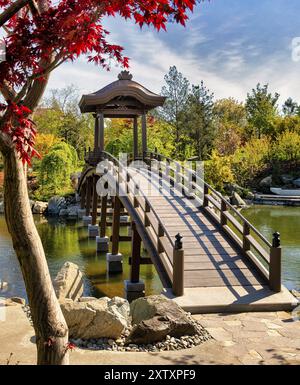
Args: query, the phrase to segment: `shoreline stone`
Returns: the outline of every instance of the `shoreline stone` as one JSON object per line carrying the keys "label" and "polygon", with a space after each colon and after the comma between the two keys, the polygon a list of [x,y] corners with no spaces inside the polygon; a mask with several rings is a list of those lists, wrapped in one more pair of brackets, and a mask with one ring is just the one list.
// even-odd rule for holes
{"label": "shoreline stone", "polygon": [[63,301],[66,299],[78,300],[82,296],[83,292],[83,276],[78,266],[71,262],[66,262],[60,270],[57,275],[53,282],[53,284],[57,297],[59,301]]}
{"label": "shoreline stone", "polygon": [[133,328],[128,336],[127,341],[131,343],[151,343],[163,340],[167,335],[178,338],[185,335],[196,335],[198,332],[197,326],[189,316],[175,302],[160,295],[151,296],[140,298],[132,302],[130,306]]}
{"label": "shoreline stone", "polygon": [[120,337],[130,325],[129,310],[129,303],[124,299],[117,297],[111,299],[107,297],[104,297],[99,299],[82,302],[77,302],[67,299],[61,304],[61,308],[69,328],[70,337],[89,340],[89,339],[108,338],[116,339]]}

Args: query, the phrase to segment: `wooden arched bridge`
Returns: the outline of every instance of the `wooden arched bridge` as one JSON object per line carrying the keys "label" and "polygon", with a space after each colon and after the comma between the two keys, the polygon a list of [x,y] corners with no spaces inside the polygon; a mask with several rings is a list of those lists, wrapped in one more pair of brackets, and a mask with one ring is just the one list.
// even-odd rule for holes
{"label": "wooden arched bridge", "polygon": [[[295,299],[281,284],[281,250],[279,237],[275,234],[272,244],[233,207],[225,198],[197,176],[195,171],[186,168],[179,163],[153,152],[145,153],[143,166],[136,168],[120,162],[107,152],[98,153],[99,160],[103,165],[100,169],[89,163],[94,163],[95,153],[91,152],[87,154],[87,166],[79,182],[79,191],[82,207],[86,216],[85,220],[91,221],[91,231],[99,226],[99,234],[98,241],[105,242],[106,226],[112,224],[111,251],[108,255],[108,268],[112,262],[112,271],[121,268],[122,257],[119,253],[119,242],[128,238],[123,239],[119,237],[120,217],[126,214],[130,217],[132,249],[130,282],[136,295],[141,295],[141,283],[139,277],[140,263],[153,263],[166,291],[166,295],[173,297],[184,307],[192,311],[257,310],[276,310],[290,309],[296,305]],[[109,200],[106,194],[99,198],[97,184],[109,189],[113,195]],[[108,200],[112,201],[112,222],[108,221]],[[141,241],[146,249],[150,260],[141,257]],[[186,179],[191,183],[192,188],[187,187]]]}
{"label": "wooden arched bridge", "polygon": [[[140,264],[150,263],[154,265],[163,285],[165,295],[175,300],[185,309],[192,312],[202,312],[278,310],[289,310],[297,305],[297,301],[281,283],[281,251],[279,234],[275,234],[271,243],[251,224],[219,193],[208,184],[193,170],[180,163],[147,149],[147,111],[164,103],[164,98],[153,93],[132,80],[132,76],[126,71],[120,74],[117,81],[92,94],[83,96],[80,102],[81,112],[93,112],[95,117],[95,136],[94,149],[85,153],[86,164],[78,184],[84,224],[89,225],[89,236],[96,237],[97,250],[107,252],[107,268],[109,272],[122,271],[122,256],[119,252],[119,242],[131,240],[132,248],[130,277],[125,283],[126,294],[130,299],[143,295],[144,285],[139,276]],[[133,120],[133,164],[127,159],[120,161],[104,150],[104,117],[113,118],[122,116]],[[128,236],[120,236],[120,226],[130,226],[131,230]],[[139,143],[138,120],[141,115],[141,147]],[[147,258],[141,256],[141,243],[147,251]],[[107,237],[107,226],[112,226],[111,239]]]}

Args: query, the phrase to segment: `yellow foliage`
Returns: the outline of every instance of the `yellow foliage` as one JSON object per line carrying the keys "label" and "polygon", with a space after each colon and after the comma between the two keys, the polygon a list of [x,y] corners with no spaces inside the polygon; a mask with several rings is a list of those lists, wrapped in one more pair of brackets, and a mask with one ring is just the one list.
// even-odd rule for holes
{"label": "yellow foliage", "polygon": [[227,156],[222,156],[215,150],[213,150],[209,160],[205,162],[205,168],[204,166],[205,174],[205,180],[213,187],[219,191],[223,192],[225,183],[233,183],[235,180],[233,173],[231,169],[231,157]]}
{"label": "yellow foliage", "polygon": [[61,142],[61,139],[56,136],[52,134],[46,134],[38,133],[36,138],[35,147],[36,149],[42,157],[48,154],[52,146]]}

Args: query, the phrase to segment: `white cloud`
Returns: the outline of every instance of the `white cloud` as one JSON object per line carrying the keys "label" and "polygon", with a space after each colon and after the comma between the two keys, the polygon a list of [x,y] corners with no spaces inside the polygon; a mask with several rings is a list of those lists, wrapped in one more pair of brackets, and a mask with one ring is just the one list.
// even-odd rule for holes
{"label": "white cloud", "polygon": [[[130,70],[133,74],[135,79],[153,91],[159,93],[164,82],[163,78],[170,66],[174,65],[193,83],[198,83],[203,80],[209,89],[215,93],[216,98],[233,97],[240,100],[244,100],[247,94],[258,82],[270,84],[272,90],[277,91],[282,95],[282,100],[290,96],[300,101],[300,88],[297,82],[300,63],[292,63],[288,46],[286,52],[279,51],[263,56],[263,48],[258,46],[249,39],[238,37],[226,42],[223,47],[209,50],[202,49],[203,44],[217,45],[212,34],[203,32],[203,26],[191,24],[184,32],[184,39],[178,40],[177,45],[170,41],[178,36],[176,28],[172,26],[169,35],[148,29],[142,31],[131,23],[122,21],[118,18],[107,21],[107,27],[111,32],[109,40],[125,47],[125,55],[130,57]],[[63,65],[53,74],[49,86],[53,88],[60,88],[72,83],[78,86],[83,93],[92,92],[115,80],[120,69],[112,65],[112,72],[107,72],[87,62],[82,58],[76,62]],[[229,30],[230,26],[229,21],[222,27]],[[219,31],[224,30],[219,26]],[[175,31],[173,36],[171,31]],[[236,19],[241,22],[240,18]]]}

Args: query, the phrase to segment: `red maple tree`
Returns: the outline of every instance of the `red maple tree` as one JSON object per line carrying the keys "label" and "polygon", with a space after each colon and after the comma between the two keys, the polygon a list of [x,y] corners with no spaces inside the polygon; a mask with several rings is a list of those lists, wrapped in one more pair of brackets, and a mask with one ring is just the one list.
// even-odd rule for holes
{"label": "red maple tree", "polygon": [[186,9],[193,10],[195,0],[163,0],[127,1],[113,0],[109,1],[89,0],[36,1],[32,0],[20,0],[14,1],[0,0],[0,9],[3,8],[3,12],[0,16],[0,26],[4,27],[7,35],[4,39],[6,47],[6,60],[0,63],[0,88],[7,103],[0,106],[1,110],[6,112],[3,131],[11,136],[24,163],[30,162],[30,158],[35,155],[34,146],[35,131],[33,122],[25,119],[36,107],[42,93],[37,90],[45,86],[37,83],[46,83],[50,72],[66,61],[73,61],[83,54],[87,55],[87,60],[107,68],[108,59],[113,58],[124,67],[128,67],[128,58],[122,55],[123,48],[118,45],[108,43],[107,38],[109,32],[103,28],[102,23],[104,17],[119,15],[126,19],[134,19],[141,27],[145,24],[154,26],[157,30],[166,29],[166,24],[168,20],[172,19],[184,25],[187,18]]}
{"label": "red maple tree", "polygon": [[3,102],[0,106],[0,148],[4,161],[4,199],[6,219],[16,253],[19,260],[26,288],[36,335],[38,364],[63,364],[68,362],[68,330],[53,289],[42,244],[34,224],[29,204],[24,163],[29,163],[32,156],[37,155],[34,149],[35,129],[31,116],[38,105],[46,88],[50,73],[65,61],[74,61],[81,55],[86,55],[88,60],[107,69],[109,59],[113,58],[124,67],[128,67],[128,59],[123,54],[123,48],[118,45],[110,44],[107,39],[109,32],[103,28],[103,18],[118,15],[125,19],[133,19],[139,26],[149,25],[158,30],[166,28],[167,22],[174,21],[185,25],[188,11],[193,10],[196,0],[50,0],[0,0],[0,26],[5,30],[6,60],[0,63],[0,91],[3,97]]}

